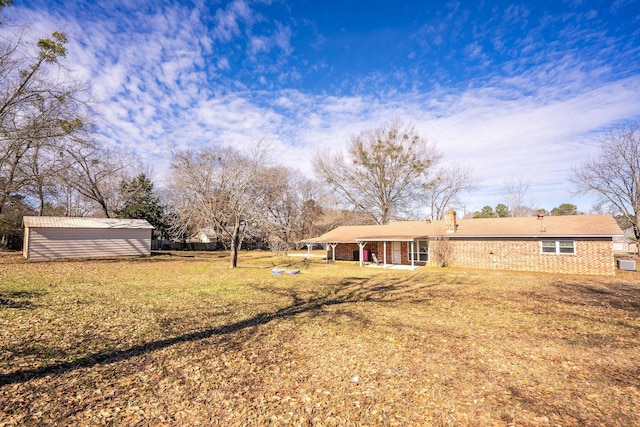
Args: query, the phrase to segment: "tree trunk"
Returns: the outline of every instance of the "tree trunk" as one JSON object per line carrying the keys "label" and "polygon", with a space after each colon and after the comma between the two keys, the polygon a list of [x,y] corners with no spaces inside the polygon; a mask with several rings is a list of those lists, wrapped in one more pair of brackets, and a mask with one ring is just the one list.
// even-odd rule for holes
{"label": "tree trunk", "polygon": [[382,205],[380,206],[381,210],[381,214],[379,220],[379,224],[382,225],[383,225],[388,223],[389,210],[388,206],[384,205]]}
{"label": "tree trunk", "polygon": [[238,253],[240,245],[240,220],[236,219],[233,230],[231,238],[231,243],[230,248],[231,252],[230,257],[230,268],[236,268],[238,259]]}
{"label": "tree trunk", "polygon": [[39,216],[43,216],[44,204],[44,191],[43,187],[41,183],[38,183],[38,199],[39,207],[38,205],[37,215]]}
{"label": "tree trunk", "polygon": [[106,218],[111,218],[110,213],[107,206],[106,201],[103,199],[102,199],[98,201],[98,202],[101,207]]}
{"label": "tree trunk", "polygon": [[635,248],[636,248],[634,256],[640,257],[640,230],[637,219],[634,218],[632,221],[632,228],[634,235],[636,243]]}
{"label": "tree trunk", "polygon": [[10,168],[8,173],[4,181],[4,187],[0,196],[0,215],[8,199],[13,187],[14,181],[18,168],[18,166],[24,154],[30,147],[32,143],[29,142],[21,153],[20,148],[22,147],[16,147],[13,160],[11,162]]}

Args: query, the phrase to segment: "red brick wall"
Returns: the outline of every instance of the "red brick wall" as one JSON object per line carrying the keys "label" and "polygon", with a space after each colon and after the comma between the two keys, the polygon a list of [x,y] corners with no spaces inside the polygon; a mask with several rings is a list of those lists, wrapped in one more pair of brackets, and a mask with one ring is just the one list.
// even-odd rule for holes
{"label": "red brick wall", "polygon": [[[350,261],[355,260],[353,256],[353,251],[359,251],[359,245],[355,243],[351,244],[338,244],[335,249],[335,260],[343,260]],[[331,248],[329,248],[328,256],[331,257]]]}
{"label": "red brick wall", "polygon": [[525,271],[534,271],[570,274],[615,275],[615,262],[613,254],[611,241],[586,241],[579,240],[575,242],[575,255],[569,254],[555,254],[541,253],[539,241],[535,240],[528,241],[516,240],[501,241],[497,240],[452,240],[448,241],[453,246],[452,266],[482,269]]}
{"label": "red brick wall", "polygon": [[[539,240],[463,240],[451,239],[447,241],[452,245],[453,253],[450,265],[455,267],[494,270],[531,271],[571,274],[606,275],[615,275],[616,268],[612,248],[612,242],[607,240],[599,241],[576,240],[575,245],[575,255],[569,254],[553,254],[541,253]],[[354,244],[339,244],[336,248],[336,260],[354,260],[353,252],[359,250],[359,245]],[[384,246],[383,242],[368,242],[364,249],[376,254],[381,264],[384,259],[383,254]],[[409,254],[409,246],[408,242],[402,242],[402,264],[410,265]],[[386,246],[387,252],[386,262],[390,265],[392,258],[392,245],[389,241]],[[415,261],[414,265],[424,265],[424,263]],[[331,256],[330,248],[327,255]]]}

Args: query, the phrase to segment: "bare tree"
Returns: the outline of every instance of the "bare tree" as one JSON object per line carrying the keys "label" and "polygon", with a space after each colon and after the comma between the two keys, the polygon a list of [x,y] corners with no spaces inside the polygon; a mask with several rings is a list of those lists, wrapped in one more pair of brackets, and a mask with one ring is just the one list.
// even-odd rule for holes
{"label": "bare tree", "polygon": [[458,165],[453,165],[442,167],[437,171],[433,180],[425,182],[423,186],[429,205],[432,220],[442,220],[447,210],[456,208],[460,203],[459,197],[461,193],[474,189],[476,185],[476,181],[474,177],[472,168]]}
{"label": "bare tree", "polygon": [[208,147],[197,151],[186,151],[173,153],[170,187],[174,212],[171,217],[173,233],[184,234],[189,230],[195,230],[199,228],[214,228],[228,240],[231,249],[230,266],[234,269],[237,265],[238,251],[249,230],[258,220],[256,210],[257,190],[260,186],[261,164],[258,159],[243,155],[231,147],[215,150]]}
{"label": "bare tree", "polygon": [[64,154],[68,162],[64,170],[64,179],[67,185],[86,198],[96,203],[104,216],[108,218],[113,217],[119,207],[118,202],[119,191],[122,180],[130,178],[129,173],[136,166],[137,160],[132,154],[122,152],[113,148],[101,145],[99,141],[87,139],[76,138],[73,142],[65,147]]}
{"label": "bare tree", "polygon": [[304,176],[298,171],[283,167],[276,166],[262,170],[256,195],[261,207],[260,224],[270,241],[282,241],[287,248],[293,247],[306,237],[313,237],[313,221],[317,218],[319,211],[317,204],[319,189],[317,184]]}
{"label": "bare tree", "polygon": [[529,198],[529,192],[530,184],[522,177],[511,177],[510,179],[506,180],[503,187],[503,191],[507,204],[510,215],[514,217],[522,217],[531,215],[536,210],[530,207],[533,203]]}
{"label": "bare tree", "polygon": [[96,202],[85,197],[80,194],[70,185],[66,181],[66,168],[61,175],[57,179],[53,181],[51,190],[47,196],[49,201],[44,204],[43,215],[51,215],[52,210],[56,212],[56,216],[80,217],[89,216],[95,213],[96,209]]}
{"label": "bare tree", "polygon": [[21,34],[15,39],[8,42],[5,38],[0,45],[0,72],[3,77],[1,85],[0,112],[0,125],[5,127],[12,122],[22,122],[22,114],[31,112],[37,107],[37,103],[45,100],[52,96],[59,95],[60,81],[52,80],[52,74],[48,72],[47,64],[56,64],[59,58],[66,56],[66,36],[59,32],[53,32],[51,38],[41,39],[37,42],[38,54],[34,59],[25,53],[25,45]]}
{"label": "bare tree", "polygon": [[324,152],[317,153],[313,160],[315,170],[329,185],[335,192],[358,211],[368,214],[375,223],[384,224],[403,211],[412,203],[417,201],[423,175],[440,157],[434,148],[428,145],[424,139],[418,135],[413,126],[396,119],[376,129],[363,131],[360,135],[352,138],[347,149],[347,157],[341,152],[336,153]]}
{"label": "bare tree", "polygon": [[574,168],[572,180],[576,186],[577,191],[593,193],[598,196],[600,206],[622,216],[625,223],[630,224],[636,239],[640,239],[640,229],[638,215],[640,211],[640,135],[638,135],[638,124],[632,124],[627,126],[620,126],[605,133],[600,142],[600,153],[597,158],[588,160]]}
{"label": "bare tree", "polygon": [[[69,140],[78,132],[83,130],[84,122],[78,117],[74,117],[77,102],[59,103],[54,109],[52,105],[44,111],[30,131],[24,131],[21,139],[21,145],[24,150],[22,157],[17,164],[20,178],[19,184],[16,189],[38,200],[37,215],[43,215],[44,207],[47,198],[52,198],[65,171],[69,167],[69,163],[64,157],[64,152]],[[73,117],[71,121],[64,119],[64,117]]]}
{"label": "bare tree", "polygon": [[38,42],[38,56],[33,58],[26,54],[27,47],[22,38],[22,34],[17,35],[15,39],[2,39],[0,43],[0,184],[0,213],[10,195],[22,188],[29,178],[21,174],[20,168],[31,148],[40,139],[47,136],[51,131],[51,122],[48,116],[50,104],[55,108],[59,103],[55,95],[64,95],[57,93],[57,82],[49,80],[48,65],[57,63],[57,58],[66,54],[64,46],[66,39],[62,33],[54,33],[51,39],[43,39]]}
{"label": "bare tree", "polygon": [[[39,213],[43,210],[44,198],[50,178],[55,174],[59,162],[55,158],[58,142],[78,128],[70,124],[77,122],[77,111],[82,102],[78,97],[84,89],[81,83],[71,78],[59,60],[66,56],[66,35],[56,31],[49,37],[38,40],[35,47],[26,40],[25,29],[15,34],[5,33],[0,40],[0,216],[8,199],[18,193],[29,196],[35,195],[39,201]],[[0,2],[0,9],[12,1]]]}
{"label": "bare tree", "polygon": [[29,193],[35,196],[38,202],[36,210],[37,214],[41,216],[44,212],[45,204],[49,196],[53,197],[58,188],[58,184],[67,166],[65,159],[61,156],[58,147],[54,144],[50,144],[45,141],[41,141],[33,146],[27,162],[23,165],[24,175],[28,177],[26,186],[29,190]]}

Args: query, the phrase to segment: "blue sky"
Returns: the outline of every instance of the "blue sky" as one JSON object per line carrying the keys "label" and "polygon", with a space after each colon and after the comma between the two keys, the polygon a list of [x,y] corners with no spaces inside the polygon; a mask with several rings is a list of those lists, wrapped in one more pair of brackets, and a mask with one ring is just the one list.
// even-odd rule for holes
{"label": "blue sky", "polygon": [[67,66],[89,82],[100,118],[99,128],[107,141],[138,152],[162,181],[170,156],[170,149],[220,144],[248,148],[255,140],[266,139],[281,162],[311,175],[310,158],[319,149],[343,150],[349,137],[396,117],[411,121],[421,135],[443,152],[443,162],[472,166],[481,187],[465,199],[469,211],[505,201],[501,190],[507,180],[522,179],[530,183],[530,205],[550,209],[568,201],[588,212],[594,199],[573,193],[568,179],[574,165],[597,154],[596,143],[607,128],[640,120],[640,2],[636,0],[604,1],[401,1],[164,1],[132,0],[92,1],[15,0],[15,6],[5,11],[5,23],[28,23],[35,39],[61,28],[70,38]]}

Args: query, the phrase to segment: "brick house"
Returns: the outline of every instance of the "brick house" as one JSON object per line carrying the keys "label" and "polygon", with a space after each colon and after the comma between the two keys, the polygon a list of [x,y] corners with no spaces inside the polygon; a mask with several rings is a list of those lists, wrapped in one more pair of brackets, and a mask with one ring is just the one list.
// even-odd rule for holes
{"label": "brick house", "polygon": [[612,240],[624,234],[612,215],[586,215],[533,217],[466,219],[457,219],[455,211],[449,211],[443,221],[399,221],[384,225],[354,226],[342,226],[305,242],[326,244],[329,259],[365,262],[376,260],[384,266],[399,264],[413,266],[438,265],[439,254],[446,253],[447,265],[465,268],[599,275],[614,275],[616,271]]}

